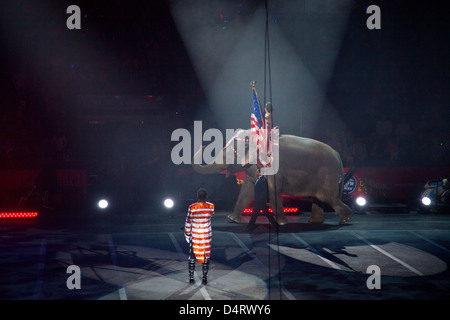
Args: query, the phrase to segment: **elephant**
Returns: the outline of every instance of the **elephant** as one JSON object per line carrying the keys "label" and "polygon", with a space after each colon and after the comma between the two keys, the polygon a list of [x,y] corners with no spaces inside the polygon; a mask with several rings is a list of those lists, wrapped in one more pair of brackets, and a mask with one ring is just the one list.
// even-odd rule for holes
{"label": "elephant", "polygon": [[[353,210],[342,201],[342,194],[344,182],[344,174],[343,165],[339,153],[326,144],[314,139],[292,135],[282,134],[279,138],[279,168],[276,174],[266,176],[269,191],[270,205],[274,210],[277,223],[281,226],[289,223],[283,211],[281,194],[297,197],[307,197],[315,200],[312,204],[311,213],[308,222],[313,223],[324,223],[324,203],[330,205],[340,218],[340,225],[351,219]],[[199,164],[194,161],[192,165],[195,172],[202,174],[210,174],[217,173],[227,170],[227,175],[245,170],[246,175],[233,211],[227,218],[240,224],[242,212],[254,198],[254,187],[257,165],[249,163],[247,154],[245,162],[229,164],[224,161],[218,161],[208,164]],[[226,146],[230,145],[233,139],[247,142],[245,149],[248,153],[248,138],[251,134],[249,130],[239,130],[234,137],[229,140]],[[221,152],[215,157],[225,157],[226,152]],[[198,156],[201,149],[195,153],[194,158]]]}

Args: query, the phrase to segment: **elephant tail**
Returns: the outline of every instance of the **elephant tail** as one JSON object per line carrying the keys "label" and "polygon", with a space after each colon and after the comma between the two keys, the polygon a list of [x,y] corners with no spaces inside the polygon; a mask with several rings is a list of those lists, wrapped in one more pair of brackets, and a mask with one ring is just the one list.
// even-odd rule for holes
{"label": "elephant tail", "polygon": [[342,199],[343,192],[344,180],[345,179],[343,165],[342,160],[339,153],[337,152],[336,152],[339,163],[339,194],[338,192],[339,199]]}
{"label": "elephant tail", "polygon": [[337,151],[337,155],[339,160],[339,168],[340,172],[339,177],[340,177],[339,182],[339,198],[342,199],[343,191],[346,180],[348,180],[347,174],[344,173],[343,163],[341,157],[339,153]]}
{"label": "elephant tail", "polygon": [[354,166],[351,167],[348,171],[344,173],[342,161],[340,161],[341,163],[341,175],[342,179],[340,179],[339,194],[339,196],[342,200],[343,191],[345,183],[347,182],[354,173],[356,171],[356,167]]}
{"label": "elephant tail", "polygon": [[344,178],[344,185],[354,173],[356,171],[356,167],[354,166],[353,166],[345,173]]}

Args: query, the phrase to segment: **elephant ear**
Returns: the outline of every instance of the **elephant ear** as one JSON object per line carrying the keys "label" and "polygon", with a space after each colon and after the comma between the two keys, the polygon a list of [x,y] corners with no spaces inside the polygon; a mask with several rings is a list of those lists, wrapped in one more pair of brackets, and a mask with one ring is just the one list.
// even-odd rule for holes
{"label": "elephant ear", "polygon": [[245,155],[243,159],[242,159],[240,155],[239,157],[235,158],[235,164],[239,166],[240,170],[236,168],[235,169],[231,169],[231,173],[239,171],[241,171],[240,169],[246,169],[250,164],[251,166],[252,161],[254,161],[257,159],[251,159],[250,152],[250,144],[249,140],[252,138],[251,135],[251,131],[250,129],[246,130],[241,129],[237,129],[235,134],[233,136],[227,143],[225,147],[225,149],[230,148],[231,147],[234,152],[234,142],[235,140],[240,141],[245,141]]}

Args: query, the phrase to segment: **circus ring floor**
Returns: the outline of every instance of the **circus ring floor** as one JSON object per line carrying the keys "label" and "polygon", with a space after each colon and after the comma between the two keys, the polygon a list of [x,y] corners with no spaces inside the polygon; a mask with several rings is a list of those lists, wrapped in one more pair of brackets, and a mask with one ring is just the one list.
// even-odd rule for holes
{"label": "circus ring floor", "polygon": [[[448,265],[450,260],[450,215],[442,214],[397,213],[383,214],[357,214],[347,224],[339,225],[339,218],[333,213],[326,213],[325,223],[318,225],[307,224],[309,212],[296,216],[288,216],[289,224],[275,229],[262,216],[257,219],[258,227],[252,232],[245,231],[247,216],[240,225],[229,221],[226,212],[217,212],[213,218],[213,241],[208,285],[201,285],[201,266],[197,264],[195,284],[188,285],[187,246],[183,235],[184,213],[149,213],[133,216],[84,217],[73,215],[36,219],[32,221],[0,221],[0,299],[5,300],[212,300],[244,301],[293,300],[449,300],[450,276]],[[80,289],[69,289],[67,283],[70,276],[67,269],[71,265],[79,266]],[[379,288],[369,288],[370,266],[377,266],[379,270]]]}

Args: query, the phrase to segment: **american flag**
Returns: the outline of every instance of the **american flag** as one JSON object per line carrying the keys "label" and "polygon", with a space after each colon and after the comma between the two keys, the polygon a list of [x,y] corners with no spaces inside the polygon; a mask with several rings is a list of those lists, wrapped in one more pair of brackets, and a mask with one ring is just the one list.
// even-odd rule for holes
{"label": "american flag", "polygon": [[252,87],[253,95],[252,93],[253,99],[253,103],[251,117],[251,134],[256,145],[258,150],[262,144],[264,137],[263,129],[265,128],[265,123],[264,110],[262,110],[255,87]]}
{"label": "american flag", "polygon": [[252,142],[255,144],[257,153],[257,161],[258,165],[265,168],[271,166],[273,159],[272,157],[273,147],[278,147],[279,139],[279,128],[277,127],[272,128],[272,123],[266,123],[265,112],[261,107],[255,87],[252,82],[253,98],[253,102],[251,118],[251,128]]}

